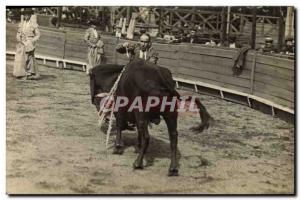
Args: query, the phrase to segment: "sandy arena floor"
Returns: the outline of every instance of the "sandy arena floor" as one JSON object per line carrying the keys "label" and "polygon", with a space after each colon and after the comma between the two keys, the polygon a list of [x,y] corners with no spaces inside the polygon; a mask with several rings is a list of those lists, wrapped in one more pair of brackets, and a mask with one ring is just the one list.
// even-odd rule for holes
{"label": "sandy arena floor", "polygon": [[40,66],[42,79],[38,81],[15,80],[12,76],[13,63],[9,59],[6,66],[7,70],[7,137],[6,141],[7,179],[7,194],[75,194],[79,193],[116,194],[174,194],[249,194],[291,194],[294,190],[294,126],[279,119],[244,106],[225,101],[209,96],[201,95],[202,101],[216,121],[214,126],[200,134],[193,133],[188,129],[197,124],[199,119],[198,115],[191,113],[181,114],[178,120],[180,165],[179,177],[168,177],[167,172],[170,161],[170,150],[167,130],[164,122],[150,129],[151,139],[149,150],[145,160],[146,166],[144,170],[133,171],[132,165],[137,155],[134,151],[136,132],[124,132],[126,149],[123,155],[112,155],[112,149],[106,151],[104,142],[105,136],[101,133],[97,124],[96,110],[90,101],[89,90],[89,80],[85,73],[68,70],[62,70]]}

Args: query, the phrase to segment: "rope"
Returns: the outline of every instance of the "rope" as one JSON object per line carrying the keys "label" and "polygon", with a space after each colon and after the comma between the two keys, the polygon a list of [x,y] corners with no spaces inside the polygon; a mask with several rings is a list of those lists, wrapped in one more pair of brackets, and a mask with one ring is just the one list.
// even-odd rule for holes
{"label": "rope", "polygon": [[[110,134],[112,129],[112,125],[113,111],[111,111],[110,115],[109,124],[107,132],[106,143],[105,147],[106,145],[106,149],[107,148],[109,141]],[[114,104],[113,102],[112,108],[113,110],[114,106],[115,102]]]}
{"label": "rope", "polygon": [[[109,99],[112,97],[114,97],[117,87],[121,77],[125,70],[127,66],[128,65],[125,65],[118,77],[114,84],[109,93],[108,98]],[[112,124],[113,112],[115,104],[114,101],[111,108],[111,110],[109,122],[109,126],[107,131],[106,140],[106,149],[108,144],[110,135],[112,128]],[[107,112],[102,112],[101,107],[98,113],[99,119],[99,123],[100,129],[101,129],[103,122],[104,119]],[[107,104],[111,102],[108,100],[104,105],[103,108],[106,108]]]}

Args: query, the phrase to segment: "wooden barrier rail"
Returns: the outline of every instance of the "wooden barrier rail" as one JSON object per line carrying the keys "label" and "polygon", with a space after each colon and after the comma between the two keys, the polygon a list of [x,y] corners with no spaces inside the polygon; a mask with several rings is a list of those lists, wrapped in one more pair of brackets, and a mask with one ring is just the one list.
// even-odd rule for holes
{"label": "wooden barrier rail", "polygon": [[[220,98],[226,98],[227,94],[232,94],[245,97],[249,106],[252,107],[251,101],[254,100],[270,106],[273,115],[276,115],[274,108],[294,115],[294,64],[294,60],[287,59],[257,54],[253,51],[248,52],[243,72],[240,76],[236,77],[232,76],[232,72],[233,58],[238,51],[237,49],[221,48],[214,48],[201,45],[183,44],[172,45],[168,44],[153,43],[153,48],[159,52],[159,58],[158,65],[165,67],[170,69],[178,86],[182,85],[183,83],[191,85],[196,92],[201,92],[201,88],[207,88],[219,91]],[[37,57],[43,60],[54,60],[58,68],[62,62],[62,68],[67,68],[67,64],[75,64],[81,66],[85,71],[87,54],[87,46],[83,40],[83,32],[67,32],[41,28],[41,37],[36,50]],[[126,40],[108,36],[103,36],[105,56],[103,58],[105,63],[127,64],[128,60],[125,55],[117,54],[115,51],[116,44],[125,42]],[[7,24],[7,41],[6,46],[8,55],[14,53],[16,42],[15,38],[16,32],[16,25]]]}

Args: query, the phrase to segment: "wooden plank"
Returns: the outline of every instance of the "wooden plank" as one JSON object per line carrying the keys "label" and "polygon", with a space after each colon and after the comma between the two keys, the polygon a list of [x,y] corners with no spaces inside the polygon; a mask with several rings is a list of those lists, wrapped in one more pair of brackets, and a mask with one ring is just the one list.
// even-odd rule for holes
{"label": "wooden plank", "polygon": [[54,54],[56,55],[60,55],[61,57],[65,54],[64,53],[63,49],[61,50],[49,48],[42,48],[38,47],[37,46],[36,51],[41,52],[48,53],[52,55]]}
{"label": "wooden plank", "polygon": [[64,45],[63,43],[61,44],[51,43],[50,41],[48,42],[41,41],[37,42],[37,47],[42,48],[53,50],[62,51],[63,53],[64,49]]}
{"label": "wooden plank", "polygon": [[[227,75],[228,76],[233,77],[232,74],[233,74],[232,69],[233,68],[229,67],[213,64],[199,62],[195,61],[179,59],[178,64],[179,62],[178,67],[191,68],[196,70],[212,72],[219,74]],[[239,78],[250,79],[250,74],[251,72],[247,69],[245,69],[240,76],[238,76]]]}
{"label": "wooden plank", "polygon": [[152,46],[156,51],[156,49],[158,50],[168,52],[177,52],[180,48],[184,46],[185,45],[175,45],[167,44],[153,43]]}
{"label": "wooden plank", "polygon": [[17,42],[16,37],[8,37],[10,38],[6,38],[6,42],[7,44],[14,43],[12,44],[17,44]]}
{"label": "wooden plank", "polygon": [[177,73],[176,68],[168,66],[168,65],[159,64],[160,67],[163,67],[169,69],[171,71],[172,75],[176,75]]}
{"label": "wooden plank", "polygon": [[115,46],[105,44],[104,47],[105,52],[106,51],[113,52],[117,51],[115,49]]}
{"label": "wooden plank", "polygon": [[44,49],[49,51],[49,53],[53,51],[57,52],[55,53],[61,53],[59,54],[64,55],[64,48],[63,46],[61,47],[50,46],[46,46],[42,44],[38,44],[36,48],[37,49]]}
{"label": "wooden plank", "polygon": [[83,58],[87,59],[87,51],[85,52],[79,52],[71,51],[67,51],[66,50],[65,55],[66,58],[72,56],[70,57]]}
{"label": "wooden plank", "polygon": [[179,56],[177,52],[173,51],[175,52],[171,51],[163,51],[159,49],[155,49],[155,50],[159,55],[158,54],[159,58],[174,59],[178,59],[178,55]]}
{"label": "wooden plank", "polygon": [[[279,78],[288,80],[293,81],[294,81],[294,70],[287,69],[283,68],[280,68],[264,64],[258,63],[256,63],[256,67],[255,72],[258,73],[270,76],[272,76],[275,78]],[[251,63],[250,61],[246,61],[245,64],[245,69],[250,70],[251,68]]]}
{"label": "wooden plank", "polygon": [[193,76],[180,73],[178,73],[177,76],[182,78],[187,79],[191,81],[200,81],[209,84],[219,87],[223,87],[229,89],[234,90],[238,92],[242,92],[246,94],[249,93],[249,88],[247,88],[230,84],[229,84],[222,82],[214,81],[209,79],[196,77]]}
{"label": "wooden plank", "polygon": [[87,62],[87,58],[82,58],[71,56],[67,56],[64,58],[71,60],[85,62],[86,63]]}
{"label": "wooden plank", "polygon": [[256,81],[267,84],[290,91],[294,91],[294,81],[291,81],[279,78],[275,78],[275,77],[271,75],[267,75],[259,73],[255,73],[255,81]]}
{"label": "wooden plank", "polygon": [[48,49],[40,48],[42,49],[37,49],[36,52],[38,54],[46,55],[55,57],[59,58],[63,58],[63,54],[59,53],[61,52],[51,51],[46,50]]}
{"label": "wooden plank", "polygon": [[229,58],[212,56],[212,55],[197,54],[191,53],[182,52],[179,56],[180,56],[179,60],[190,61],[194,61],[199,63],[200,64],[206,64],[206,63],[210,64],[214,64],[217,66],[229,68],[231,69],[233,65],[234,62],[233,59]]}
{"label": "wooden plank", "polygon": [[87,52],[88,48],[88,47],[87,45],[81,46],[83,45],[71,44],[66,44],[65,46],[65,50],[68,51],[83,52],[81,51]]}
{"label": "wooden plank", "polygon": [[65,43],[66,43],[67,46],[67,44],[70,45],[83,46],[87,47],[88,46],[86,42],[83,40],[71,41],[67,39]]}
{"label": "wooden plank", "polygon": [[40,30],[41,35],[45,36],[54,37],[65,37],[66,33],[64,32],[59,32],[52,30],[54,29],[49,30],[45,30],[41,29]]}
{"label": "wooden plank", "polygon": [[280,99],[282,98],[275,97],[271,95],[263,93],[258,91],[254,91],[254,95],[256,95],[257,96],[268,100],[283,106],[285,106],[291,109],[294,109],[294,103],[286,100]]}
{"label": "wooden plank", "polygon": [[160,57],[157,64],[159,65],[163,64],[161,65],[168,65],[168,66],[177,68],[179,67],[178,63],[179,64],[177,60],[173,59],[171,59]]}
{"label": "wooden plank", "polygon": [[244,87],[250,89],[250,80],[248,80],[236,77],[231,77],[220,74],[218,74],[211,72],[202,71],[191,69],[181,68],[177,68],[177,72],[183,74],[188,75],[202,79],[203,78],[211,80],[220,82],[221,81],[227,84]]}
{"label": "wooden plank", "polygon": [[103,37],[102,35],[101,40],[104,40],[102,41],[106,44],[110,44],[115,45],[116,44],[118,39],[117,38],[109,37]]}
{"label": "wooden plank", "polygon": [[270,106],[272,106],[279,109],[289,113],[294,114],[294,110],[285,106],[283,106],[279,104],[261,97],[249,94],[246,92],[242,92],[238,90],[230,89],[220,86],[218,86],[214,84],[206,83],[198,80],[194,80],[194,81],[189,78],[182,78],[174,77],[174,80],[185,83],[195,85],[193,84],[199,85],[203,87],[211,88],[213,89],[220,90],[234,94],[247,97],[254,100]]}
{"label": "wooden plank", "polygon": [[286,101],[294,102],[294,92],[288,91],[280,88],[274,87],[270,85],[257,82],[254,85],[254,91],[259,91],[257,92],[268,94],[268,95],[277,97],[281,99],[288,100]]}
{"label": "wooden plank", "polygon": [[214,47],[209,47],[201,45],[193,44],[188,44],[179,49],[182,52],[193,54],[209,55],[211,56],[229,58],[233,58],[233,57],[237,52],[237,50],[235,49],[226,49]]}
{"label": "wooden plank", "polygon": [[[277,67],[282,68],[293,70],[294,70],[294,60],[288,59],[272,56],[258,54],[257,57],[257,63],[265,64],[268,65]],[[250,62],[253,57],[253,55],[250,55],[245,59]]]}
{"label": "wooden plank", "polygon": [[65,41],[64,38],[53,37],[49,37],[41,36],[38,42],[39,43],[46,43],[54,45],[63,45]]}

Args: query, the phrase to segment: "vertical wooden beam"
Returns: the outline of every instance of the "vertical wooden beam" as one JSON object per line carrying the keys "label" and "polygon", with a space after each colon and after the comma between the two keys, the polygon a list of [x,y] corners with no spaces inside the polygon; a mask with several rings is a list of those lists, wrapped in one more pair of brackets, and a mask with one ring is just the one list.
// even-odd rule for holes
{"label": "vertical wooden beam", "polygon": [[115,11],[116,7],[112,6],[111,8],[110,6],[110,27],[114,27],[115,25]]}
{"label": "vertical wooden beam", "polygon": [[226,30],[227,38],[229,36],[230,26],[230,16],[231,8],[229,5],[227,8],[227,23]]}
{"label": "vertical wooden beam", "polygon": [[257,53],[258,52],[254,51],[253,60],[251,71],[250,87],[250,94],[253,94],[254,84],[254,77],[255,73],[256,61]]}
{"label": "vertical wooden beam", "polygon": [[262,21],[263,25],[262,23],[261,35],[264,36],[264,31],[265,21],[265,17],[262,17]]}
{"label": "vertical wooden beam", "polygon": [[192,8],[192,14],[191,21],[194,22],[195,18],[196,7],[194,5]]}
{"label": "vertical wooden beam", "polygon": [[292,27],[293,23],[294,13],[294,8],[291,6],[290,5],[287,9],[286,23],[285,26],[285,38],[291,37],[292,35],[293,29],[293,25]]}
{"label": "vertical wooden beam", "polygon": [[173,14],[174,10],[170,10],[169,13],[170,11],[170,16],[169,21],[170,19],[169,24],[172,28],[173,27],[173,23],[172,25],[173,19]]}
{"label": "vertical wooden beam", "polygon": [[256,19],[257,7],[254,6],[252,9],[252,22],[251,37],[251,48],[254,49],[255,49],[256,35]]}
{"label": "vertical wooden beam", "polygon": [[240,23],[239,30],[239,34],[242,34],[243,20],[243,18],[241,14],[240,16]]}
{"label": "vertical wooden beam", "polygon": [[65,59],[66,55],[66,45],[67,39],[66,41],[67,36],[67,32],[65,30],[64,32],[64,48],[63,55],[63,59]]}
{"label": "vertical wooden beam", "polygon": [[61,24],[62,12],[62,8],[60,5],[57,9],[57,22],[56,27],[59,28]]}
{"label": "vertical wooden beam", "polygon": [[241,23],[240,30],[240,34],[244,34],[244,28],[245,22],[245,18],[242,14],[240,17],[241,17]]}
{"label": "vertical wooden beam", "polygon": [[80,12],[79,15],[80,13],[79,17],[79,21],[82,22],[82,8],[80,6],[79,10]]}
{"label": "vertical wooden beam", "polygon": [[150,25],[150,22],[151,18],[150,20],[151,16],[151,9],[148,10],[148,14],[147,27],[147,32],[149,32],[150,28],[149,29]]}
{"label": "vertical wooden beam", "polygon": [[164,9],[163,8],[165,7],[161,6],[160,8],[159,23],[159,34],[161,37],[163,33],[163,29],[162,31],[163,28],[164,16]]}
{"label": "vertical wooden beam", "polygon": [[279,15],[278,24],[278,49],[281,50],[283,46],[284,38],[284,34],[285,32],[284,27],[285,29],[284,24],[284,17],[282,12],[281,7],[278,7],[280,16]]}
{"label": "vertical wooden beam", "polygon": [[[106,7],[103,6],[102,9],[102,13],[101,11],[102,15],[101,17],[102,19],[102,24],[106,26],[108,26],[108,24],[105,24],[106,20],[106,16],[105,13]],[[98,7],[97,9],[97,13],[99,14]],[[105,28],[104,26],[104,30],[105,32]]]}
{"label": "vertical wooden beam", "polygon": [[127,6],[126,11],[127,22],[129,25],[130,19],[130,10],[131,10],[130,6]]}
{"label": "vertical wooden beam", "polygon": [[222,47],[225,43],[226,39],[226,7],[222,7],[221,16],[221,38],[220,36]]}

